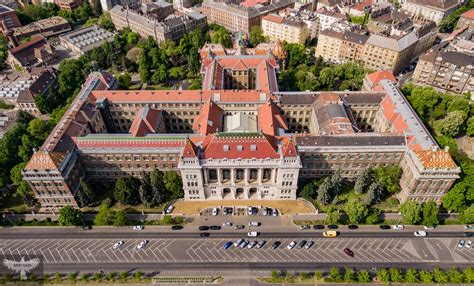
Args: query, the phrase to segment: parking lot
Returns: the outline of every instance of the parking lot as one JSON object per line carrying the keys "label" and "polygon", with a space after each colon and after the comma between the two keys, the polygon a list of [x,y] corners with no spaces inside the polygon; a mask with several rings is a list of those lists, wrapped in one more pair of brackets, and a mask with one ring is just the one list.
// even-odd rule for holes
{"label": "parking lot", "polygon": [[[223,250],[223,244],[236,239],[216,238],[198,238],[194,239],[172,238],[149,239],[149,243],[142,249],[137,249],[137,245],[142,239],[123,239],[124,245],[117,249],[113,250],[113,244],[122,239],[18,239],[14,240],[0,239],[0,253],[5,259],[14,255],[24,255],[30,258],[44,256],[44,263],[79,263],[156,262],[291,262],[362,262],[366,261],[381,262],[413,262],[418,261],[437,262],[442,261],[465,262],[474,262],[474,249],[457,249],[458,238],[340,238],[332,239],[317,237],[313,239],[305,238],[316,243],[309,249],[301,249],[295,248],[289,251],[286,247],[293,239],[267,239],[267,243],[260,249],[251,249],[232,246],[228,250]],[[346,247],[351,249],[354,253],[354,257],[347,256],[342,251]],[[278,240],[282,242],[281,246],[275,250],[271,249],[271,245]],[[258,238],[249,240],[263,240]]]}

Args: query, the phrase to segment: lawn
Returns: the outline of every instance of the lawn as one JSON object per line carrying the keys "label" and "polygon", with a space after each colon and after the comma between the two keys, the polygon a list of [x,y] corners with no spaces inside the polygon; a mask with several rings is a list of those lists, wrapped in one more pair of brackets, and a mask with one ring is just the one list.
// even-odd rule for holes
{"label": "lawn", "polygon": [[19,213],[27,213],[30,211],[28,207],[22,198],[16,194],[13,194],[6,197],[6,198],[2,200],[4,203],[0,205],[0,211],[10,212]]}

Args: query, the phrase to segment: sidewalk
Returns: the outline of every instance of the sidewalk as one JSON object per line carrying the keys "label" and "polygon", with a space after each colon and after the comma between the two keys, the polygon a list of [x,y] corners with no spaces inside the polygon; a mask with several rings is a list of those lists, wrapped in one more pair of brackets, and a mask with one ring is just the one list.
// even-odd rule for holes
{"label": "sidewalk", "polygon": [[[4,215],[4,220],[15,221],[21,220],[30,221],[36,219],[39,221],[43,221],[48,218],[54,221],[58,219],[58,214],[13,214],[9,213]],[[156,221],[162,219],[163,214],[126,214],[128,219],[134,221]],[[87,214],[83,214],[83,219],[85,220],[92,221],[95,217],[96,214],[85,213]]]}

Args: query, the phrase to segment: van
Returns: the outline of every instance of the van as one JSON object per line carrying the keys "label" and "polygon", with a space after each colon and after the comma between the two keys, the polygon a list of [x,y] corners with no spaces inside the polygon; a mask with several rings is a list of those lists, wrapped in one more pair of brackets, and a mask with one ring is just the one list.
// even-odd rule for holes
{"label": "van", "polygon": [[325,231],[324,233],[323,231],[323,236],[326,237],[337,237],[337,235],[338,235],[336,231]]}
{"label": "van", "polygon": [[248,223],[248,226],[251,227],[259,227],[260,226],[260,222],[252,221]]}

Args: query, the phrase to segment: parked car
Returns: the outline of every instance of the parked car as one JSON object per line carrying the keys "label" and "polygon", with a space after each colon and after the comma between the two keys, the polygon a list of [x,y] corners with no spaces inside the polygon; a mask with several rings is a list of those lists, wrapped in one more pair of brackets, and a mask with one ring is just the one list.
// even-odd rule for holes
{"label": "parked car", "polygon": [[379,228],[383,230],[387,230],[391,228],[390,227],[389,225],[380,225]]}
{"label": "parked car", "polygon": [[472,246],[472,241],[470,240],[468,240],[465,245],[465,248],[470,249]]}
{"label": "parked car", "polygon": [[303,240],[299,242],[297,246],[297,248],[301,249],[302,248],[306,245],[307,241],[305,240]]}
{"label": "parked car", "polygon": [[248,210],[248,215],[256,215],[258,212],[258,208],[249,206],[247,210]]}
{"label": "parked car", "polygon": [[474,236],[474,232],[465,232],[462,234],[466,237],[470,237]]}
{"label": "parked car", "polygon": [[396,224],[398,225],[394,225],[393,224],[392,229],[397,230],[403,230],[404,228],[404,226],[402,225]]}
{"label": "parked car", "polygon": [[250,242],[247,240],[243,240],[245,241],[241,243],[240,246],[241,248],[245,248]]}
{"label": "parked car", "polygon": [[141,249],[149,242],[146,240],[141,241],[137,246],[137,249]]}
{"label": "parked car", "polygon": [[267,241],[263,240],[259,242],[258,243],[256,247],[257,247],[257,249],[263,248],[262,247],[267,243],[265,242]]}
{"label": "parked car", "polygon": [[246,240],[242,239],[239,239],[238,241],[234,242],[234,246],[238,247],[239,246]]}
{"label": "parked car", "polygon": [[276,241],[272,244],[271,248],[274,250],[278,248],[281,244],[281,242],[280,241]]}
{"label": "parked car", "polygon": [[462,249],[463,248],[465,244],[465,240],[461,239],[461,241],[460,239],[457,245],[458,248]]}
{"label": "parked car", "polygon": [[174,225],[170,228],[173,230],[179,230],[183,229],[183,226],[179,225]]}
{"label": "parked car", "polygon": [[414,234],[415,237],[426,237],[427,235],[426,231],[415,231]]}
{"label": "parked car", "polygon": [[358,226],[356,225],[348,225],[348,229],[352,230],[357,229],[358,229]]}
{"label": "parked car", "polygon": [[254,231],[250,232],[247,233],[248,237],[256,237],[260,234],[258,232]]}
{"label": "parked car", "polygon": [[324,237],[337,237],[338,233],[335,231],[324,231],[323,234]]}
{"label": "parked car", "polygon": [[314,244],[314,241],[309,241],[305,244],[304,248],[306,249],[310,249]]}
{"label": "parked car", "polygon": [[212,216],[217,216],[219,211],[218,208],[213,208],[212,211]]}
{"label": "parked car", "polygon": [[272,214],[272,216],[276,217],[277,215],[278,217],[278,210],[277,209],[273,209]]}
{"label": "parked car", "polygon": [[135,230],[143,230],[144,228],[144,227],[140,225],[135,225],[137,226],[133,226],[132,229]]}
{"label": "parked car", "polygon": [[226,250],[230,247],[232,246],[232,242],[226,242],[223,247],[224,250]]}
{"label": "parked car", "polygon": [[249,249],[251,249],[256,246],[258,242],[257,241],[253,241],[249,243],[247,247]]}
{"label": "parked car", "polygon": [[435,226],[424,226],[424,229],[427,230],[434,230],[435,228]]}
{"label": "parked car", "polygon": [[125,243],[123,241],[119,241],[113,245],[113,249],[117,249]]}
{"label": "parked car", "polygon": [[229,207],[224,207],[223,210],[223,214],[226,215],[231,215],[233,212],[233,208]]}
{"label": "parked car", "polygon": [[220,226],[214,225],[212,226],[210,226],[210,230],[219,230],[222,228]]}
{"label": "parked car", "polygon": [[354,255],[354,254],[349,248],[345,248],[344,250],[344,254],[345,252],[348,256],[353,257]]}
{"label": "parked car", "polygon": [[209,227],[207,226],[199,226],[199,230],[201,231],[205,231],[209,230]]}
{"label": "parked car", "polygon": [[288,243],[287,249],[290,250],[294,248],[296,246],[297,242],[296,241],[292,241],[292,243],[291,241],[289,245]]}
{"label": "parked car", "polygon": [[210,233],[200,233],[200,237],[209,237],[210,235]]}
{"label": "parked car", "polygon": [[326,227],[323,225],[313,225],[313,228],[316,229],[323,229]]}
{"label": "parked car", "polygon": [[328,225],[328,227],[327,225],[328,229],[338,229],[338,225]]}
{"label": "parked car", "polygon": [[474,229],[474,225],[466,225],[465,224],[464,229]]}
{"label": "parked car", "polygon": [[301,230],[306,230],[310,229],[310,226],[308,225],[300,225],[299,228]]}
{"label": "parked car", "polygon": [[246,227],[243,225],[237,225],[236,224],[235,229],[240,230],[238,229],[243,229]]}
{"label": "parked car", "polygon": [[224,227],[229,227],[233,225],[232,222],[225,222],[221,225]]}
{"label": "parked car", "polygon": [[248,226],[251,227],[258,227],[260,226],[260,222],[254,221],[252,221],[248,223]]}
{"label": "parked car", "polygon": [[174,211],[174,206],[173,205],[169,205],[165,211],[166,214],[168,214],[172,213],[173,209]]}

